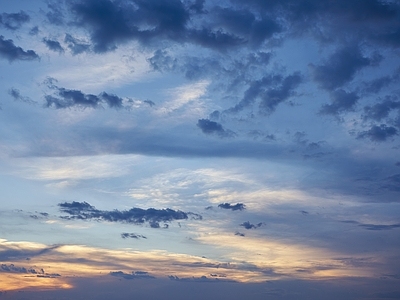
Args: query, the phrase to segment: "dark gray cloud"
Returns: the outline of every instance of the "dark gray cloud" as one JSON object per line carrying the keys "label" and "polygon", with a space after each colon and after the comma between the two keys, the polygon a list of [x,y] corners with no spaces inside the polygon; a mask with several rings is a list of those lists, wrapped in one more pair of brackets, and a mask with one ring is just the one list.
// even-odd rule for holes
{"label": "dark gray cloud", "polygon": [[398,130],[392,126],[388,126],[384,124],[380,124],[382,125],[373,125],[369,130],[360,132],[357,136],[359,139],[363,139],[367,138],[375,142],[382,142],[387,140],[397,135],[398,134]]}
{"label": "dark gray cloud", "polygon": [[235,135],[235,133],[229,130],[225,130],[221,124],[217,122],[209,120],[210,119],[199,119],[197,125],[202,131],[203,133],[208,134],[215,134],[221,137],[231,137]]}
{"label": "dark gray cloud", "polygon": [[227,110],[227,112],[238,112],[251,105],[257,100],[260,100],[259,107],[262,114],[269,114],[275,111],[276,107],[282,102],[283,102],[293,95],[295,89],[302,81],[302,76],[298,71],[292,74],[285,77],[279,74],[269,74],[258,80],[252,81],[245,92],[243,97],[239,103],[232,108]]}
{"label": "dark gray cloud", "polygon": [[122,108],[123,99],[115,95],[104,92],[98,95],[86,94],[79,90],[75,90],[67,89],[60,87],[56,86],[53,81],[48,83],[48,87],[56,93],[53,95],[46,95],[45,98],[46,102],[45,107],[53,107],[57,109],[63,109],[72,107],[76,106],[85,108],[86,107],[97,108],[103,103],[107,104],[111,108]]}
{"label": "dark gray cloud", "polygon": [[14,44],[13,40],[9,39],[7,40],[3,37],[5,36],[0,35],[0,57],[2,57],[6,59],[10,62],[18,60],[24,60],[29,61],[34,60],[38,60],[39,58],[35,51],[31,50],[26,51],[19,47]]}
{"label": "dark gray cloud", "polygon": [[189,15],[182,2],[177,0],[168,1],[162,0],[153,0],[149,1],[135,0],[130,3],[126,1],[92,0],[87,1],[70,1],[70,8],[77,18],[76,25],[87,28],[90,32],[95,51],[100,53],[115,49],[118,44],[126,42],[130,40],[137,40],[143,43],[147,43],[154,38],[162,38],[176,40],[180,39],[180,34],[185,28]]}
{"label": "dark gray cloud", "polygon": [[260,227],[264,225],[263,224],[262,222],[257,224],[253,224],[248,221],[245,222],[239,225],[241,226],[248,230],[251,229],[255,229]]}
{"label": "dark gray cloud", "polygon": [[400,174],[395,174],[385,178],[383,181],[382,188],[385,190],[393,191],[398,192],[400,191]]}
{"label": "dark gray cloud", "polygon": [[[173,275],[169,275],[168,277],[169,279],[174,281],[189,282],[219,282],[221,279],[216,276],[213,276],[216,274],[210,274],[211,277],[204,276],[196,277],[180,277]],[[225,283],[225,281],[232,281],[226,279],[222,275],[222,279]]]}
{"label": "dark gray cloud", "polygon": [[59,26],[64,25],[65,21],[64,19],[65,17],[62,6],[60,1],[54,0],[48,0],[47,7],[48,7],[48,11],[46,14],[46,16],[49,22],[54,25],[58,25]]}
{"label": "dark gray cloud", "polygon": [[132,271],[132,273],[125,273],[121,271],[116,271],[108,273],[112,276],[121,278],[129,280],[136,279],[154,279],[155,277],[151,275],[147,272],[141,271]]}
{"label": "dark gray cloud", "polygon": [[218,207],[224,209],[229,209],[233,211],[240,210],[240,211],[245,209],[246,208],[244,204],[243,203],[239,203],[232,205],[234,204],[226,203],[221,203],[223,204],[219,204]]}
{"label": "dark gray cloud", "polygon": [[364,109],[364,119],[376,121],[380,121],[388,117],[390,112],[394,110],[399,110],[400,108],[400,101],[397,101],[398,97],[394,96],[395,97],[387,96],[386,96],[383,101],[382,101],[371,106],[365,106]]}
{"label": "dark gray cloud", "polygon": [[245,234],[239,232],[235,232],[235,234],[236,236],[245,237]]}
{"label": "dark gray cloud", "polygon": [[64,49],[58,41],[45,38],[44,37],[43,42],[49,50],[56,52],[63,53],[64,51]]}
{"label": "dark gray cloud", "polygon": [[61,276],[60,274],[56,273],[46,273],[44,269],[37,270],[33,268],[30,268],[20,267],[13,264],[8,264],[10,265],[5,264],[1,264],[0,267],[0,272],[12,273],[33,274],[37,276],[35,277],[46,278],[56,278]]}
{"label": "dark gray cloud", "polygon": [[97,209],[93,206],[86,202],[74,202],[76,201],[70,203],[66,202],[58,204],[61,211],[70,215],[61,218],[72,220],[72,219],[87,220],[93,220],[113,222],[118,222],[132,224],[143,224],[147,221],[152,228],[160,228],[160,222],[167,223],[176,220],[185,220],[190,217],[194,219],[201,219],[200,215],[188,212],[188,213],[178,210],[148,208],[150,209],[133,208],[129,210],[119,211],[120,210],[106,211],[102,211]]}
{"label": "dark gray cloud", "polygon": [[25,12],[21,10],[20,12],[16,13],[4,13],[0,14],[0,26],[2,26],[10,30],[16,30],[20,28],[23,24],[29,22],[30,20],[30,16]]}
{"label": "dark gray cloud", "polygon": [[317,66],[313,66],[313,79],[323,88],[327,90],[333,90],[342,86],[353,79],[356,73],[363,68],[372,64],[372,60],[366,56],[365,58],[358,47],[345,47],[340,49],[339,49],[329,57],[325,64]]}
{"label": "dark gray cloud", "polygon": [[392,84],[397,82],[400,78],[400,69],[397,69],[392,75],[388,75],[377,78],[370,81],[364,82],[363,81],[363,85],[364,85],[362,90],[367,93],[374,93],[374,94],[378,93],[384,88]]}
{"label": "dark gray cloud", "polygon": [[84,52],[90,51],[90,44],[84,41],[78,40],[80,39],[75,38],[71,35],[70,34],[66,34],[64,40],[64,41],[68,46],[73,55],[77,55]]}
{"label": "dark gray cloud", "polygon": [[37,103],[28,97],[22,96],[19,90],[15,88],[11,88],[8,92],[10,96],[12,96],[13,99],[17,101],[20,101],[31,104],[35,103]]}
{"label": "dark gray cloud", "polygon": [[0,267],[0,272],[20,273],[31,274],[44,274],[44,270],[42,269],[39,271],[34,270],[36,269],[31,268],[19,267],[12,264],[6,265],[8,264],[1,264]]}
{"label": "dark gray cloud", "polygon": [[40,256],[46,254],[59,247],[60,246],[56,245],[54,246],[44,247],[44,248],[36,250],[18,249],[12,249],[0,251],[0,261],[21,260],[28,260],[33,257]]}
{"label": "dark gray cloud", "polygon": [[134,233],[122,233],[121,236],[124,239],[130,238],[137,239],[147,239],[147,237],[146,236]]}
{"label": "dark gray cloud", "polygon": [[244,9],[237,9],[226,7],[215,7],[211,13],[215,15],[216,22],[215,20],[216,25],[222,27],[223,29],[242,37],[251,45],[258,46],[265,40],[272,37],[274,33],[277,33],[281,31],[281,26],[273,19],[264,16],[259,20],[250,10]]}
{"label": "dark gray cloud", "polygon": [[387,225],[377,224],[366,224],[355,221],[349,220],[347,221],[341,221],[344,223],[355,224],[367,230],[378,231],[382,231],[395,229],[400,228],[400,223]]}
{"label": "dark gray cloud", "polygon": [[332,103],[323,105],[320,111],[321,114],[334,115],[338,115],[341,113],[354,110],[354,106],[355,106],[359,98],[359,96],[354,92],[348,92],[342,89],[337,89],[339,90],[336,90],[331,93],[331,97]]}

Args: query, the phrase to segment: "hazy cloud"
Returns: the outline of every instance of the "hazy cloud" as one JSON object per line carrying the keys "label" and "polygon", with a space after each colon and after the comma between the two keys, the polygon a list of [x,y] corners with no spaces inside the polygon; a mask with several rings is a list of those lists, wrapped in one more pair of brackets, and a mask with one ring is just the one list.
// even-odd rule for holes
{"label": "hazy cloud", "polygon": [[16,30],[20,28],[23,24],[29,22],[30,20],[30,16],[25,12],[21,10],[20,12],[16,13],[4,13],[0,14],[0,26],[2,26],[10,30]]}
{"label": "hazy cloud", "polygon": [[37,103],[28,97],[22,96],[19,90],[15,88],[11,88],[8,92],[10,96],[12,96],[13,99],[17,101],[20,101],[31,104],[35,103]]}

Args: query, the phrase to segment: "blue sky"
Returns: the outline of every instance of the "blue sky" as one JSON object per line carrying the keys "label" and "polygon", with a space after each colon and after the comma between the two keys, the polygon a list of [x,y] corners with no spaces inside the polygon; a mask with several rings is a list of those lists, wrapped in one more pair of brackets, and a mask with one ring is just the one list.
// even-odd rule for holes
{"label": "blue sky", "polygon": [[400,95],[398,87],[400,79],[400,1],[235,0],[223,1],[201,0],[118,0],[0,1],[0,263],[0,297],[5,299],[42,298],[129,299],[133,296],[156,299],[243,299],[395,299],[399,298],[400,192]]}

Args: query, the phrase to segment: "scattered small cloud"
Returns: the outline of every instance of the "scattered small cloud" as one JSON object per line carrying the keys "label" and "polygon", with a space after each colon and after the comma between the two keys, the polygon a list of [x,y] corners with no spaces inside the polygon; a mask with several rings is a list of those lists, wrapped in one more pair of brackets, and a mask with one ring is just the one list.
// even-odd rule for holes
{"label": "scattered small cloud", "polygon": [[245,210],[246,206],[242,203],[238,203],[233,205],[234,204],[226,203],[221,203],[223,204],[219,204],[218,207],[224,209],[229,209],[233,211],[239,210],[242,211],[240,210]]}
{"label": "scattered small cloud", "polygon": [[260,227],[264,225],[264,223],[253,224],[248,221],[245,222],[239,225],[241,226],[248,230],[251,229],[255,229]]}
{"label": "scattered small cloud", "polygon": [[125,279],[127,280],[140,279],[155,279],[155,277],[151,275],[147,272],[143,271],[133,271],[130,273],[125,273],[121,271],[115,271],[108,273],[112,276]]}
{"label": "scattered small cloud", "polygon": [[147,237],[146,236],[134,233],[122,233],[121,236],[124,239],[130,238],[137,239],[147,239]]}

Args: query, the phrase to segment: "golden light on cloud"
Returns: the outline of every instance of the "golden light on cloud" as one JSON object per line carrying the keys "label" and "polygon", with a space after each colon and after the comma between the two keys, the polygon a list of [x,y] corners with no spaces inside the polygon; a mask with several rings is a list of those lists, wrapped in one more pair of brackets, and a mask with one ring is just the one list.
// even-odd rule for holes
{"label": "golden light on cloud", "polygon": [[[309,279],[313,280],[318,279],[324,279],[329,277],[363,276],[368,277],[373,276],[373,270],[367,267],[361,268],[355,268],[340,259],[341,254],[328,249],[309,246],[289,241],[246,236],[246,238],[222,232],[216,233],[203,228],[204,234],[199,235],[196,240],[204,244],[208,244],[223,250],[225,254],[223,258],[229,261],[242,262],[249,264],[263,272],[252,272],[240,281],[246,281],[253,282],[283,278],[287,277]],[[271,270],[274,274],[269,274],[264,270]]]}
{"label": "golden light on cloud", "polygon": [[[244,241],[241,237],[222,233],[202,233],[195,240],[203,244],[211,245],[217,249],[223,249],[225,254],[218,260],[203,257],[157,250],[149,251],[136,251],[128,248],[116,250],[97,248],[79,245],[62,245],[50,247],[42,244],[26,242],[11,242],[4,240],[0,240],[0,255],[4,257],[0,271],[0,290],[43,289],[65,289],[74,287],[72,279],[81,278],[103,278],[114,272],[122,272],[129,275],[133,272],[141,272],[157,278],[165,278],[170,275],[176,278],[201,278],[211,280],[215,279],[242,282],[261,282],[286,278],[297,278],[314,280],[347,276],[372,276],[369,269],[361,268],[354,268],[335,258],[338,254],[328,250],[293,244],[287,242],[248,237]],[[205,232],[205,228],[199,230]]]}

